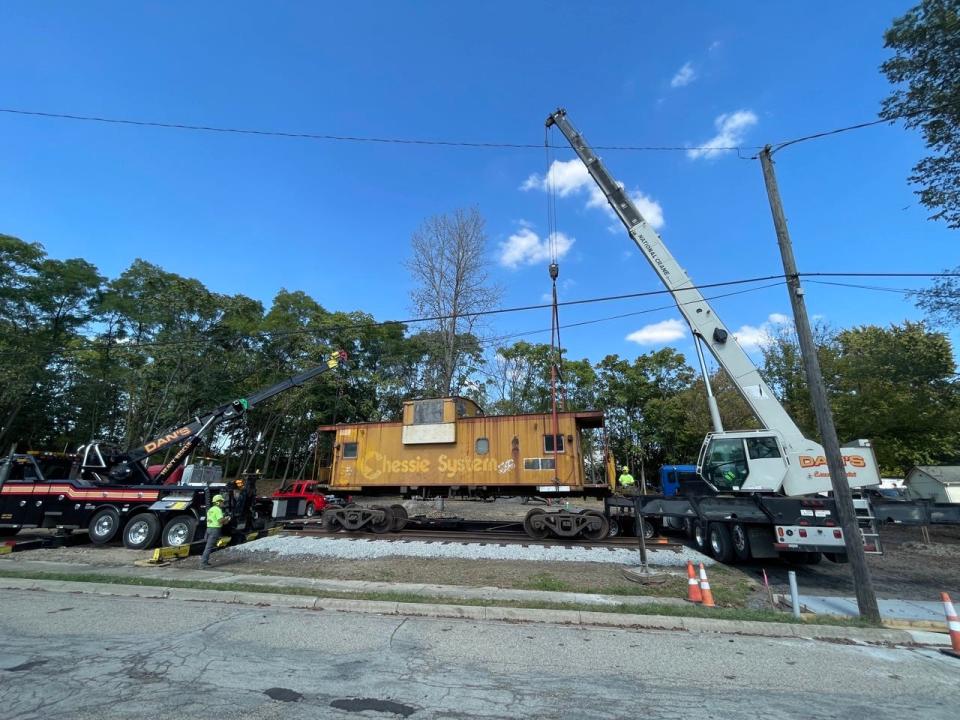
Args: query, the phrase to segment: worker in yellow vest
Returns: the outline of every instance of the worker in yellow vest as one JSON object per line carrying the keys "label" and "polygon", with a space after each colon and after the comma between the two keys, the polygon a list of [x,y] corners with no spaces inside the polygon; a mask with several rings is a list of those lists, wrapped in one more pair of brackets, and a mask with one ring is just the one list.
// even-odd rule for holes
{"label": "worker in yellow vest", "polygon": [[222,507],[225,501],[223,495],[217,494],[212,499],[212,505],[207,509],[206,516],[206,534],[205,538],[206,542],[204,550],[201,557],[200,568],[209,568],[209,557],[211,552],[216,545],[221,535],[223,525],[229,521],[229,516],[224,514]]}
{"label": "worker in yellow vest", "polygon": [[629,472],[629,467],[625,465],[621,467],[621,474],[616,482],[625,492],[630,493],[634,492],[636,483],[634,478]]}

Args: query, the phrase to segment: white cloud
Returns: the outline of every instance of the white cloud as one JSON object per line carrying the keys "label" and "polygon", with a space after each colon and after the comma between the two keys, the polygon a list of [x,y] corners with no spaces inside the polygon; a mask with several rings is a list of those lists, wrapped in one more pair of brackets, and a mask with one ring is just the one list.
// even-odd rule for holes
{"label": "white cloud", "polygon": [[686,325],[678,319],[670,319],[648,325],[626,336],[626,340],[643,345],[652,345],[668,343],[683,338],[686,334]]}
{"label": "white cloud", "polygon": [[709,46],[707,51],[712,52],[718,50],[721,46],[721,41],[717,40],[714,40]]}
{"label": "white cloud", "polygon": [[771,313],[766,320],[758,326],[744,325],[733,333],[740,345],[746,350],[755,350],[771,342],[776,331],[780,328],[792,325],[792,321],[787,315],[780,313]]}
{"label": "white cloud", "polygon": [[[551,186],[558,196],[565,197],[579,193],[586,189],[588,194],[586,208],[604,208],[613,218],[615,216],[603,193],[594,182],[583,164],[577,157],[569,161],[553,161],[545,177],[537,174],[530,175],[521,186],[521,190],[527,191],[533,189],[547,190]],[[665,223],[662,206],[655,200],[638,189],[628,191],[629,196],[648,223],[657,230],[661,229]]]}
{"label": "white cloud", "polygon": [[551,188],[559,197],[565,197],[577,192],[593,183],[585,166],[579,158],[574,158],[568,161],[562,161],[556,160],[552,162],[545,177],[532,173],[520,187],[524,191],[535,189],[547,190]]}
{"label": "white cloud", "polygon": [[549,236],[541,239],[538,234],[528,227],[521,227],[518,231],[512,234],[506,241],[499,243],[499,261],[501,265],[514,269],[522,265],[529,265],[551,260],[551,243],[555,246],[557,260],[563,258],[569,251],[576,240],[561,232],[556,232]]}
{"label": "white cloud", "polygon": [[671,80],[670,85],[674,88],[683,87],[693,82],[697,77],[696,73],[691,63],[692,62],[686,62],[674,75]]}
{"label": "white cloud", "polygon": [[698,159],[702,158],[711,159],[720,155],[725,152],[722,148],[737,146],[742,142],[747,131],[759,121],[757,115],[749,110],[739,110],[732,113],[723,114],[717,117],[714,122],[717,132],[715,136],[699,144],[697,148],[687,149],[687,156],[691,159]]}

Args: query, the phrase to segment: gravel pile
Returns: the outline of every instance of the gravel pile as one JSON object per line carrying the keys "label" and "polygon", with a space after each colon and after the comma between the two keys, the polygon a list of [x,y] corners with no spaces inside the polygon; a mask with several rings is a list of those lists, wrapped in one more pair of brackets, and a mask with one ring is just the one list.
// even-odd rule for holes
{"label": "gravel pile", "polygon": [[[639,552],[635,550],[578,547],[503,545],[483,545],[475,543],[435,543],[420,541],[397,542],[346,538],[322,538],[276,535],[230,548],[230,553],[271,552],[280,557],[312,556],[362,560],[389,557],[453,558],[495,560],[574,562],[609,563],[631,565],[639,565]],[[688,559],[710,565],[715,561],[691,549],[683,547],[669,550],[648,549],[648,563],[657,566],[685,566]]]}

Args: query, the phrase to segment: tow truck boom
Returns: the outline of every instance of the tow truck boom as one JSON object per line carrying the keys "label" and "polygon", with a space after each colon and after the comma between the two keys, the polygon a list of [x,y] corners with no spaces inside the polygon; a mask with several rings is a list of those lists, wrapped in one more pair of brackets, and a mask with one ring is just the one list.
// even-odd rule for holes
{"label": "tow truck boom", "polygon": [[[102,473],[106,472],[110,480],[136,484],[163,484],[184,461],[207,433],[222,422],[236,419],[258,404],[292,388],[302,385],[318,375],[336,367],[341,362],[346,360],[346,352],[338,351],[331,354],[326,362],[250,395],[225,404],[153,439],[139,446],[120,453],[102,452],[99,443],[92,443],[81,448],[81,473],[103,481]],[[149,477],[141,461],[179,442],[183,444],[155,477]]]}

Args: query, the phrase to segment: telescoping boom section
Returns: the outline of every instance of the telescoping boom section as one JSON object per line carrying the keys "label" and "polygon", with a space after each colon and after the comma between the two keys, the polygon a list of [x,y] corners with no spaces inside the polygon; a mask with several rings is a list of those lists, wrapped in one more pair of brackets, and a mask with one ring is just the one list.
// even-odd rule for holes
{"label": "telescoping boom section", "polygon": [[[555,126],[563,133],[639,249],[671,295],[690,328],[698,347],[702,343],[725,371],[762,425],[763,430],[743,432],[718,431],[708,435],[701,450],[697,468],[703,478],[718,490],[737,492],[781,492],[789,496],[804,496],[831,490],[830,478],[822,446],[806,438],[764,381],[755,365],[669,250],[659,235],[643,217],[620,183],[616,181],[568,118],[565,110],[559,109],[547,117],[546,127]],[[880,480],[873,452],[867,441],[858,441],[843,449],[844,460],[850,487],[877,485]]]}

